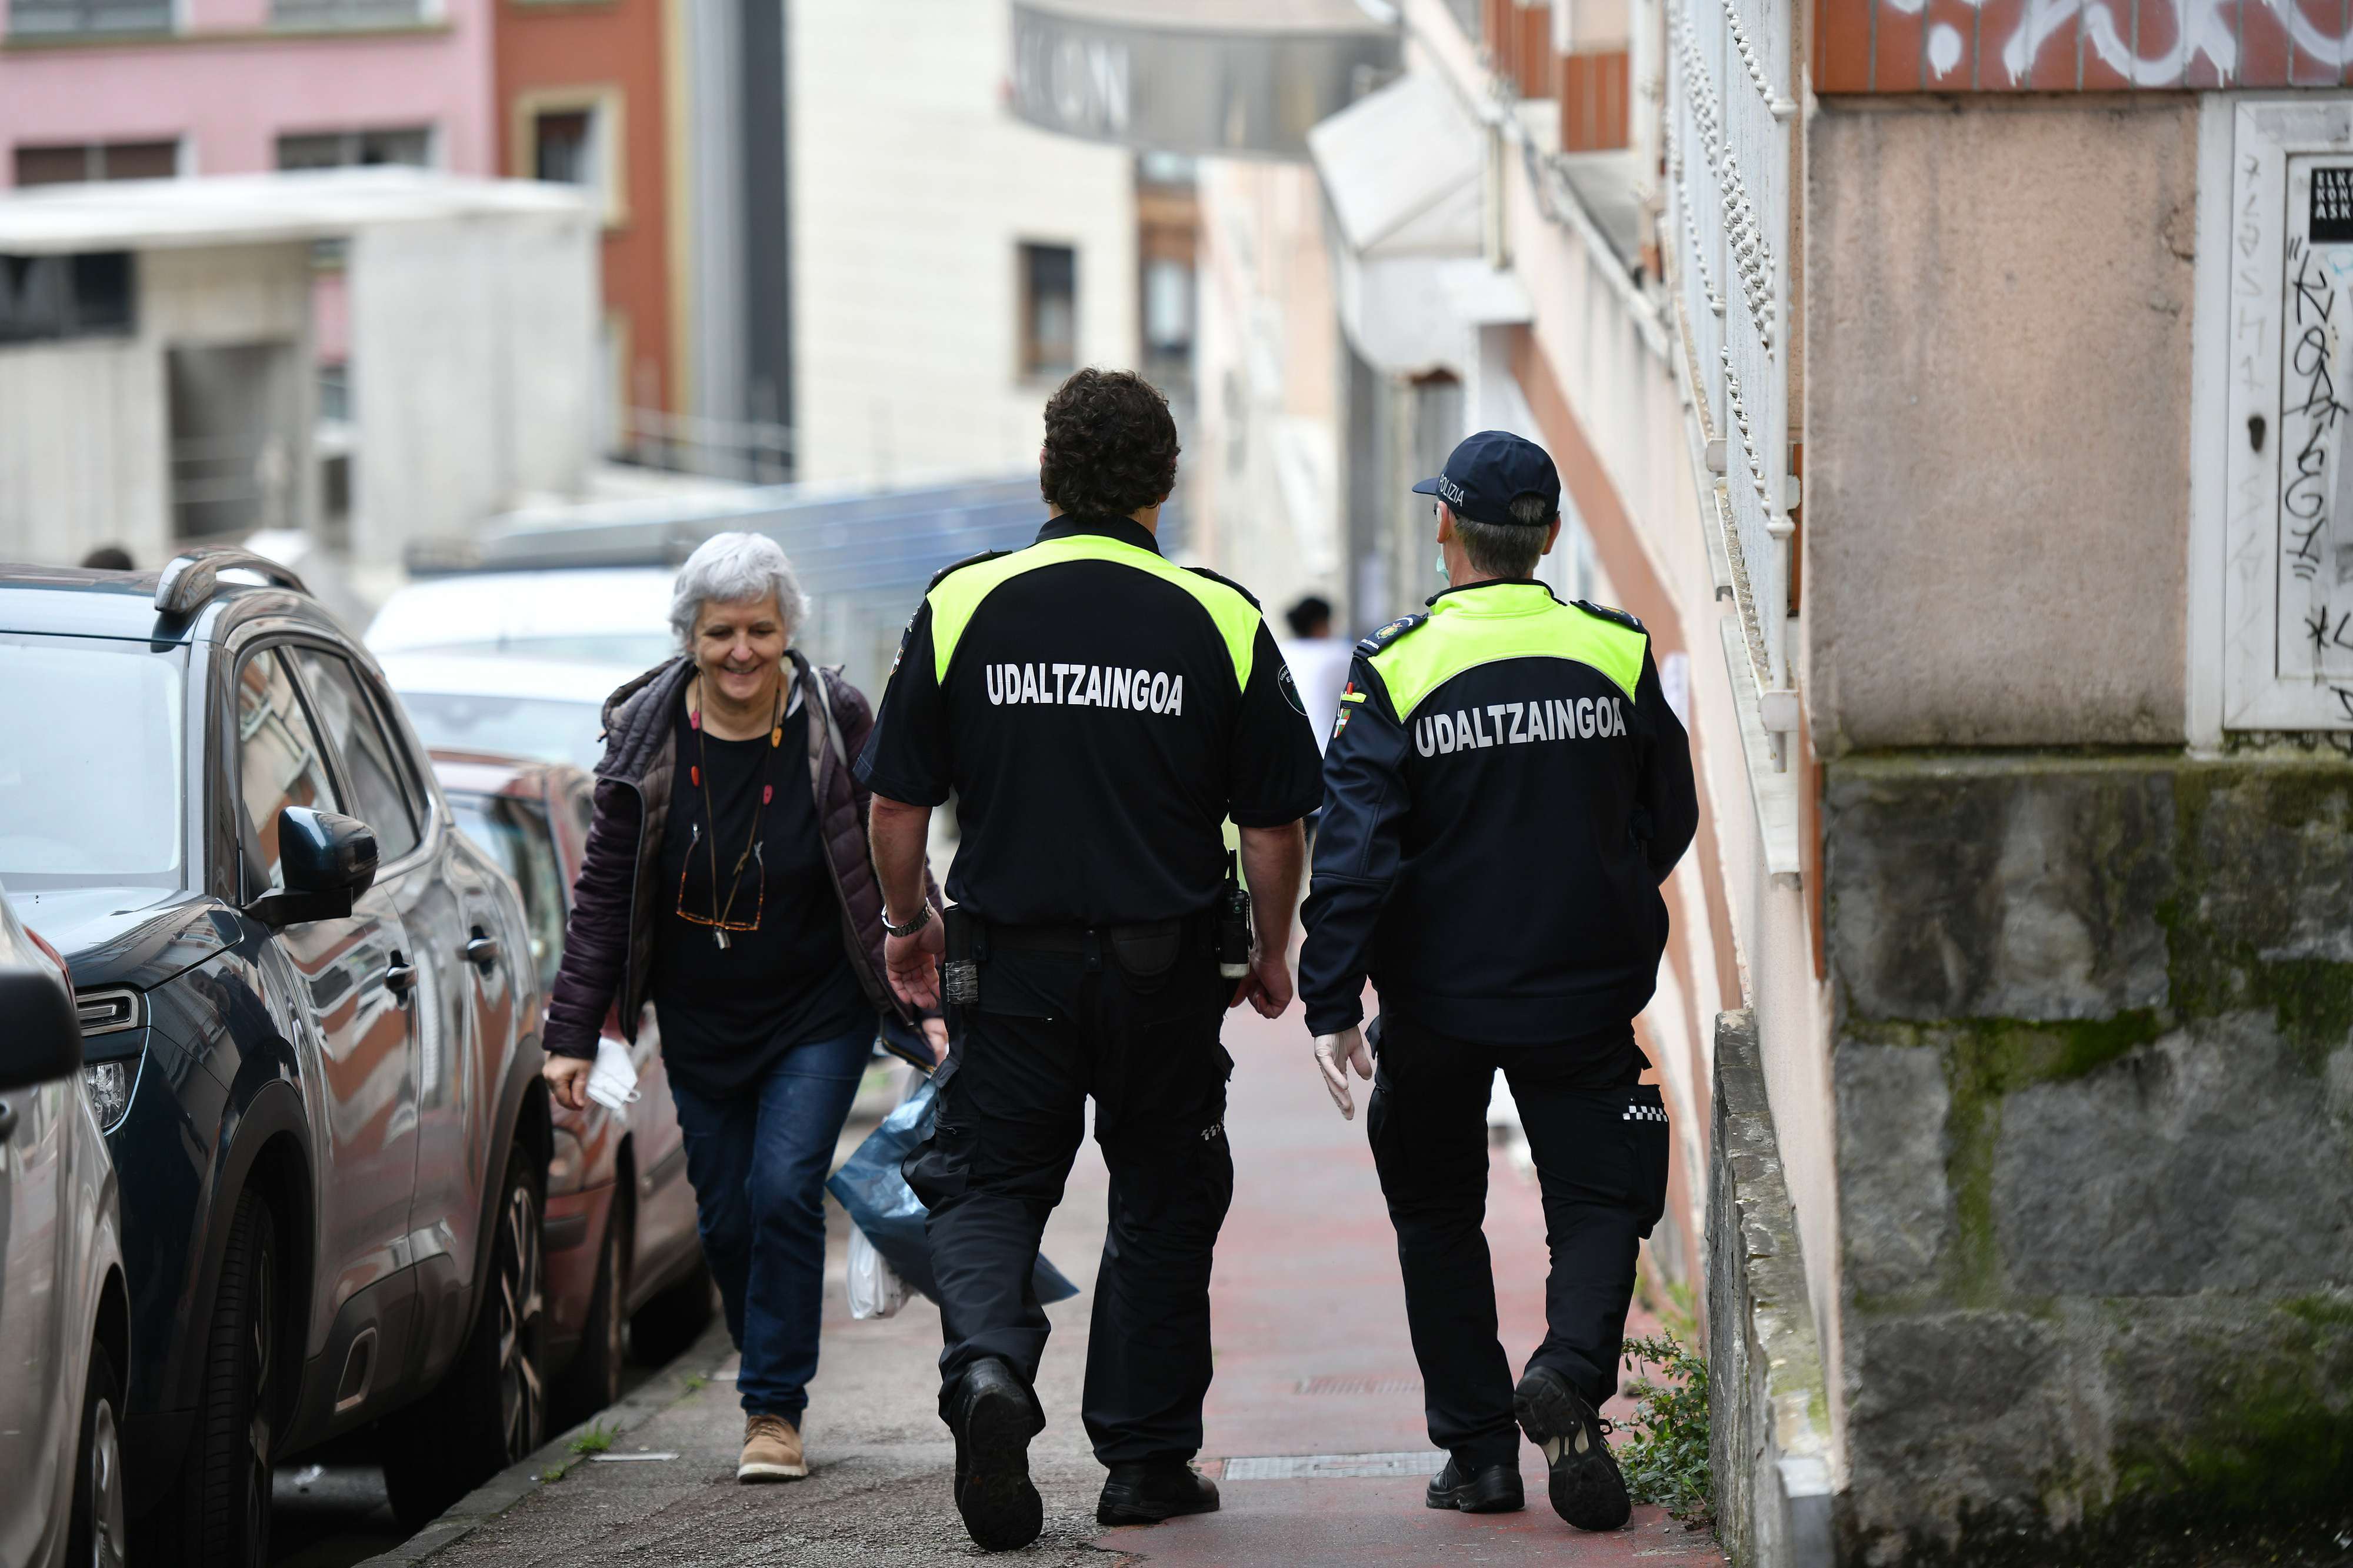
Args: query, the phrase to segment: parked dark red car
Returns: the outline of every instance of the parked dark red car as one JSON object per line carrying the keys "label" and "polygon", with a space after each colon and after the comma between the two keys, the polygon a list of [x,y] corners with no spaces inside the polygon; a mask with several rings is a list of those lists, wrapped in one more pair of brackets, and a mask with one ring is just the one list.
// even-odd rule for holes
{"label": "parked dark red car", "polygon": [[[551,1411],[558,1424],[580,1418],[617,1399],[626,1356],[662,1362],[684,1348],[711,1318],[712,1294],[700,1244],[682,1141],[661,1058],[657,1026],[647,1017],[630,1051],[641,1098],[621,1116],[592,1102],[584,1111],[555,1105],[544,1224],[547,1307],[543,1355],[552,1375]],[[555,973],[592,810],[592,779],[575,766],[437,748],[429,754],[459,826],[504,868],[521,890],[529,931],[529,957],[545,989]],[[619,1040],[617,1019],[606,1033]]]}

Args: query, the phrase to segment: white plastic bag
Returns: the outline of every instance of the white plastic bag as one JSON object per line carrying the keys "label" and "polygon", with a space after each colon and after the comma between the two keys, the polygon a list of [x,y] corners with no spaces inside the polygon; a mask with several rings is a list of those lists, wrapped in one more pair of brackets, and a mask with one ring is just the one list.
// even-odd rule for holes
{"label": "white plastic bag", "polygon": [[860,1228],[851,1226],[847,1256],[848,1297],[853,1319],[863,1320],[892,1317],[902,1307],[912,1293],[906,1282],[874,1247]]}

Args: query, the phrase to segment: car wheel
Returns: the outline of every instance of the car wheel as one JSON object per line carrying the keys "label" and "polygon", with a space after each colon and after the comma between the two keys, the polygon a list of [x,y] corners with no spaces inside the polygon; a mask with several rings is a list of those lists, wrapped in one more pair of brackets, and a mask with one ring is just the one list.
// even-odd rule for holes
{"label": "car wheel", "polygon": [[387,1490],[399,1522],[412,1531],[434,1518],[479,1483],[532,1454],[544,1439],[545,1392],[542,1371],[544,1290],[539,1185],[524,1152],[517,1147],[504,1174],[485,1300],[477,1311],[473,1331],[435,1390],[387,1423],[384,1458]]}
{"label": "car wheel", "polygon": [[240,1193],[233,1212],[206,1346],[200,1404],[180,1484],[181,1560],[195,1568],[259,1568],[268,1562],[279,1370],[275,1226],[269,1210],[259,1194]]}
{"label": "car wheel", "polygon": [[122,1568],[125,1559],[125,1510],[119,1436],[120,1391],[111,1363],[103,1346],[92,1345],[82,1414],[67,1562],[70,1568]]}
{"label": "car wheel", "polygon": [[499,1469],[527,1458],[544,1441],[545,1395],[541,1351],[544,1311],[544,1263],[538,1186],[519,1161],[511,1163],[493,1268],[496,1283],[490,1307],[497,1321],[496,1360],[499,1398]]}
{"label": "car wheel", "polygon": [[628,1347],[627,1229],[631,1219],[625,1202],[616,1202],[608,1215],[581,1344],[557,1384],[552,1404],[559,1431],[618,1401]]}
{"label": "car wheel", "polygon": [[715,1288],[706,1262],[698,1248],[694,1261],[687,1274],[649,1299],[636,1314],[630,1323],[630,1337],[634,1356],[644,1365],[663,1365],[685,1351],[698,1339],[715,1313]]}

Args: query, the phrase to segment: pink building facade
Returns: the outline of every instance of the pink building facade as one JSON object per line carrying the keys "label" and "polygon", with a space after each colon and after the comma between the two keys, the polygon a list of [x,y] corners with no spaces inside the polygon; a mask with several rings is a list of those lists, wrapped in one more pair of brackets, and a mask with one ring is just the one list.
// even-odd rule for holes
{"label": "pink building facade", "polygon": [[416,163],[461,174],[495,174],[491,0],[0,0],[0,188],[73,178],[237,174],[375,163]]}

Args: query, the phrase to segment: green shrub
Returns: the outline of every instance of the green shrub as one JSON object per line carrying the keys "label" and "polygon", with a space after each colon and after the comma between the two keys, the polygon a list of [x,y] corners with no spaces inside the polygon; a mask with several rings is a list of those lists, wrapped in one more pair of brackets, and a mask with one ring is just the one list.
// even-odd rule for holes
{"label": "green shrub", "polygon": [[[1664,1506],[1674,1518],[1691,1524],[1712,1521],[1713,1480],[1710,1466],[1708,1373],[1706,1363],[1671,1332],[1623,1342],[1626,1367],[1638,1373],[1624,1390],[1637,1406],[1614,1449],[1634,1501]],[[1653,1382],[1636,1369],[1644,1366],[1657,1369],[1666,1381]]]}

